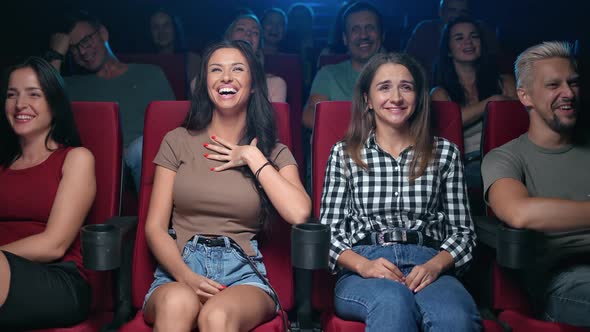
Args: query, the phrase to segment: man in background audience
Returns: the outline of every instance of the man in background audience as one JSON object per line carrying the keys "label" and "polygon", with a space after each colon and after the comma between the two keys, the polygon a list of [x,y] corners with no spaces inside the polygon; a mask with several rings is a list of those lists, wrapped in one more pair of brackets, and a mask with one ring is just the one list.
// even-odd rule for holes
{"label": "man in background audience", "polygon": [[[471,16],[470,0],[440,0],[439,9],[439,19],[421,21],[415,28],[410,37],[406,46],[406,52],[414,57],[423,65],[427,72],[428,78],[432,77],[434,61],[438,55],[441,32],[445,24],[457,17],[462,16]],[[495,31],[487,25],[482,24],[483,34],[490,53],[493,59],[499,52],[499,44],[496,38]]]}
{"label": "man in background audience", "polygon": [[530,122],[528,132],[486,155],[482,165],[482,172],[486,200],[498,217],[512,227],[539,231],[536,256],[530,267],[520,273],[521,281],[536,304],[538,312],[544,319],[590,328],[590,171],[590,145],[587,137],[576,135],[585,131],[579,130],[580,99],[580,78],[570,45],[563,42],[545,42],[525,50],[516,61],[517,94],[529,113]]}
{"label": "man in background audience", "polygon": [[381,16],[377,9],[368,3],[360,2],[350,5],[343,15],[344,32],[342,37],[352,59],[338,64],[325,66],[319,70],[313,81],[308,101],[303,112],[303,125],[308,128],[313,128],[315,106],[318,102],[330,100],[352,100],[352,96],[354,85],[364,64],[381,49],[383,38],[383,32]]}
{"label": "man in background audience", "polygon": [[130,170],[137,189],[141,172],[141,161],[144,115],[148,103],[155,100],[175,100],[174,95],[168,81],[159,67],[146,64],[126,64],[119,61],[113,53],[109,45],[109,32],[97,19],[84,12],[80,12],[66,17],[68,33],[57,33],[52,36],[50,43],[50,49],[46,54],[46,58],[59,70],[67,53],[70,52],[76,64],[89,73],[82,75],[64,76],[67,91],[71,100],[76,101],[114,101],[119,103],[121,124],[125,149],[125,161]]}

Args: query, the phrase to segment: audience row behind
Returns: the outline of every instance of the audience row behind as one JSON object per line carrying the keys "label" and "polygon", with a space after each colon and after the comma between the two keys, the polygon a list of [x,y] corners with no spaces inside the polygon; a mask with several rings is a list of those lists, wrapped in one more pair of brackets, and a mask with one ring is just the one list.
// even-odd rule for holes
{"label": "audience row behind", "polygon": [[70,51],[76,64],[86,70],[88,74],[74,75],[64,77],[66,89],[71,100],[98,101],[115,101],[119,103],[120,109],[120,121],[123,131],[123,137],[125,149],[125,162],[133,178],[136,188],[139,187],[139,179],[141,172],[141,160],[144,113],[147,106],[152,100],[174,100],[175,97],[168,81],[159,67],[146,64],[127,64],[118,60],[109,46],[109,31],[95,18],[84,12],[79,12],[65,17],[69,33],[56,33],[52,38],[50,47],[56,53],[50,59],[52,64],[57,70],[61,69],[65,54]]}

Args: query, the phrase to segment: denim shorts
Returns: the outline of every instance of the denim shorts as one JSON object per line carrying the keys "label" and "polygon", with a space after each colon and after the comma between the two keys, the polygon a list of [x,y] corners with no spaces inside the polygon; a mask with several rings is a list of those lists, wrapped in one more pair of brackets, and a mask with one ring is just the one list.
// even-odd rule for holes
{"label": "denim shorts", "polygon": [[[274,293],[267,283],[258,276],[249,263],[247,258],[231,245],[230,239],[226,237],[219,237],[225,240],[225,246],[221,246],[211,247],[197,242],[200,236],[196,235],[185,244],[182,254],[182,259],[191,269],[194,272],[228,287],[239,285],[249,285],[257,287],[266,292],[276,302]],[[167,283],[176,281],[160,264],[156,269],[154,275],[154,280],[145,298],[143,308],[156,288]],[[258,248],[258,244],[256,240],[251,240],[250,243],[255,252],[255,256],[250,257],[254,263],[259,272],[266,278],[266,269],[262,261],[262,254]]]}

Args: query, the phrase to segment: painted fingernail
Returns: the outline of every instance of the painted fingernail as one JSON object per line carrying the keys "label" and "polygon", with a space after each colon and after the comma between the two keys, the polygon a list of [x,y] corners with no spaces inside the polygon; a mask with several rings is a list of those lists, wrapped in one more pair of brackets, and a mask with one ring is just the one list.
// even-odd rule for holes
{"label": "painted fingernail", "polygon": [[217,136],[213,135],[212,134],[211,139],[215,140],[217,138],[215,137]]}
{"label": "painted fingernail", "polygon": [[205,152],[204,157],[208,157],[210,155],[206,153]]}
{"label": "painted fingernail", "polygon": [[210,144],[207,143],[204,143],[203,146],[206,147]]}
{"label": "painted fingernail", "polygon": [[224,285],[221,285],[222,290],[223,289],[226,289],[228,287]]}
{"label": "painted fingernail", "polygon": [[210,171],[214,171],[215,170],[212,166],[212,168],[210,168]]}

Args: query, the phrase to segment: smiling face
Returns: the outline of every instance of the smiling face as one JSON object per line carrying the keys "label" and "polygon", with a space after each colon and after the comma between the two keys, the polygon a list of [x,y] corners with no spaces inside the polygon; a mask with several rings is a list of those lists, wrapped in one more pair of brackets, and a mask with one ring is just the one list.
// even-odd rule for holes
{"label": "smiling face", "polygon": [[417,100],[415,81],[410,72],[405,66],[399,64],[389,63],[385,63],[378,68],[371,82],[369,93],[366,95],[368,107],[375,113],[375,122],[377,130],[401,129],[409,127],[409,119],[415,111]]}
{"label": "smiling face", "polygon": [[174,24],[171,18],[168,14],[161,12],[157,12],[151,17],[150,22],[150,29],[153,41],[155,45],[159,48],[164,48],[173,46],[175,38]]}
{"label": "smiling face", "polygon": [[580,91],[579,82],[580,78],[569,59],[556,57],[535,61],[532,66],[532,81],[523,88],[518,89],[519,98],[524,105],[542,119],[546,126],[552,130],[561,133],[571,131],[575,126],[580,105]]}
{"label": "smiling face", "polygon": [[455,62],[473,62],[480,58],[481,54],[481,41],[479,33],[475,25],[471,23],[458,23],[451,27],[449,34],[449,49],[452,57]]}
{"label": "smiling face", "polygon": [[351,55],[351,59],[356,62],[364,64],[376,53],[378,52],[381,46],[381,37],[382,37],[378,22],[378,18],[372,11],[364,11],[354,12],[347,16],[345,24],[345,31],[343,35],[343,42],[348,48]]}
{"label": "smiling face", "polygon": [[73,30],[69,33],[70,39],[70,49],[77,64],[87,70],[94,72],[98,71],[104,63],[107,55],[107,51],[105,43],[107,39],[106,29],[103,27],[97,29],[89,23],[84,21],[80,21],[75,25]]}
{"label": "smiling face", "polygon": [[241,40],[249,42],[253,49],[255,53],[260,46],[261,32],[258,23],[254,19],[250,18],[241,18],[236,21],[230,34],[230,40]]}
{"label": "smiling face", "polygon": [[283,15],[275,11],[266,14],[262,23],[264,32],[264,39],[265,43],[273,45],[277,45],[284,37],[285,25],[285,21]]}
{"label": "smiling face", "polygon": [[246,58],[238,49],[230,48],[221,48],[212,53],[207,65],[207,80],[208,94],[213,104],[216,111],[241,111],[246,112],[248,103],[252,92],[252,83],[250,68]]}
{"label": "smiling face", "polygon": [[10,74],[5,104],[5,114],[9,124],[17,135],[23,137],[32,137],[39,135],[46,137],[50,130],[53,117],[47,100],[34,70],[28,66],[14,71]]}

